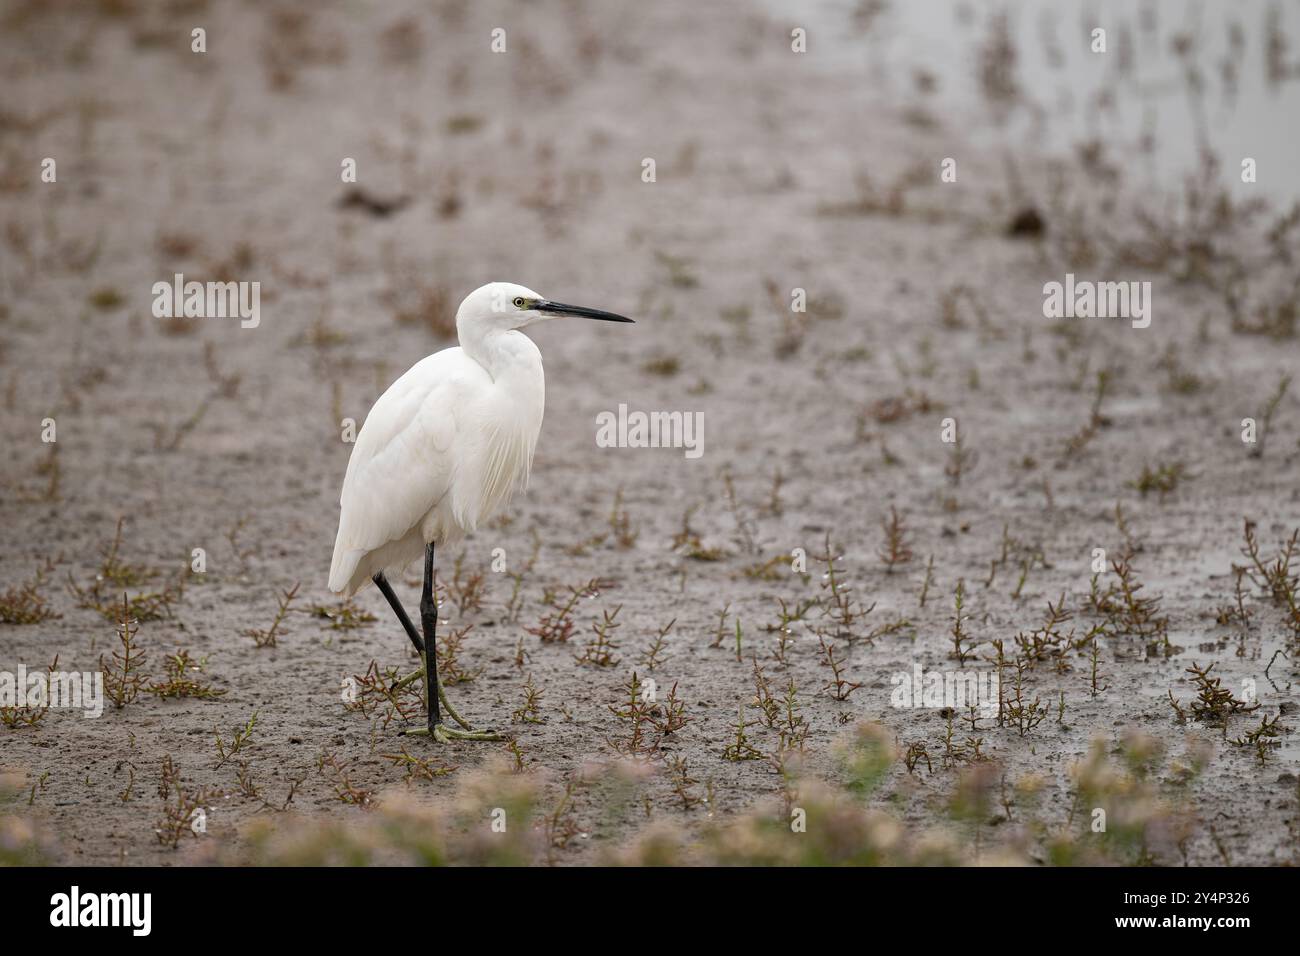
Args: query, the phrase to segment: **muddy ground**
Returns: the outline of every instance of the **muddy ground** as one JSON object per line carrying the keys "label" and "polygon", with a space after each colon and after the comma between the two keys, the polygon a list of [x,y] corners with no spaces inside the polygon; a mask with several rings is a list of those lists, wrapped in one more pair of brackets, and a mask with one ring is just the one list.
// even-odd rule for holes
{"label": "muddy ground", "polygon": [[[1245,519],[1255,522],[1266,560],[1300,522],[1297,389],[1275,403],[1260,457],[1241,434],[1298,366],[1291,229],[1269,236],[1284,208],[1249,211],[1235,188],[1212,204],[1236,157],[1185,191],[1174,181],[1163,195],[1128,180],[1122,151],[1050,160],[1019,140],[998,151],[970,145],[998,110],[958,111],[904,76],[883,93],[867,65],[790,51],[790,23],[754,9],[684,3],[420,4],[81,3],[73,16],[33,3],[6,4],[0,125],[0,427],[5,441],[0,580],[11,606],[27,583],[54,618],[0,626],[0,668],[91,670],[118,646],[111,603],[129,592],[153,681],[179,648],[203,665],[189,676],[226,693],[210,700],[147,694],[94,720],[54,709],[32,727],[0,728],[0,763],[21,789],[8,812],[39,827],[54,862],[154,864],[238,857],[249,822],[288,810],[351,821],[400,791],[435,806],[474,768],[498,756],[538,776],[550,808],[584,765],[613,758],[627,727],[615,714],[633,671],[677,692],[690,722],[666,739],[632,805],[611,817],[581,791],[570,808],[580,833],[549,850],[559,864],[593,862],[651,821],[698,828],[779,799],[783,779],[771,759],[725,760],[740,707],[755,721],[755,660],[780,695],[793,680],[808,730],[802,753],[809,773],[837,780],[833,743],[857,720],[879,721],[914,760],[895,762],[873,800],[915,828],[946,825],[945,804],[970,759],[944,759],[945,713],[890,706],[895,672],[989,668],[1063,596],[1076,644],[1027,665],[1022,684],[1047,715],[1028,732],[984,718],[974,732],[998,780],[1042,779],[1045,818],[1087,840],[1088,808],[1072,817],[1072,767],[1098,738],[1111,753],[1133,732],[1155,738],[1174,765],[1204,751],[1205,769],[1169,798],[1192,814],[1189,832],[1157,862],[1276,864],[1296,861],[1297,781],[1295,636],[1283,607],[1245,579],[1245,622],[1231,612]],[[455,303],[495,278],[636,317],[635,327],[550,325],[535,330],[548,377],[547,412],[527,496],[442,559],[442,580],[482,573],[481,607],[445,594],[443,632],[467,627],[451,697],[470,718],[510,729],[518,743],[436,746],[343,705],[341,684],[370,665],[411,669],[415,656],[373,588],[355,602],[376,621],[339,629],[312,610],[338,606],[325,586],[347,456],[341,420],[361,421],[380,390],[423,355],[453,343]],[[155,319],[151,286],[174,275],[261,282],[261,321]],[[1044,318],[1042,285],[1066,275],[1153,283],[1153,320]],[[597,447],[596,417],[619,407],[704,414],[704,451]],[[1088,606],[1094,548],[1130,563],[1159,610],[1086,638],[1108,615]],[[158,839],[164,759],[191,790],[210,790],[207,832],[169,847]],[[1212,662],[1226,689],[1260,709],[1217,724],[1175,714],[1196,696],[1187,668]],[[571,587],[582,590],[567,643],[529,633]],[[867,616],[841,627],[824,576],[828,534],[837,572]],[[615,664],[578,663],[597,621],[618,607]],[[910,558],[890,569],[880,555],[891,507],[904,520]],[[962,580],[972,659],[951,658],[955,589]],[[418,780],[381,755],[401,749],[456,769]],[[664,753],[686,758],[700,804],[683,810]],[[859,688],[836,700],[818,631]],[[528,675],[542,693],[538,723],[512,722]],[[281,592],[300,586],[270,648],[247,633],[270,627]],[[812,600],[777,660],[779,611]],[[224,763],[217,748],[257,714],[250,742]],[[755,723],[749,743],[771,758],[778,732]],[[1261,749],[1231,742],[1280,714]],[[397,588],[412,611],[419,597],[415,569]],[[944,418],[956,419],[962,450],[942,441]],[[653,671],[643,656],[673,621]],[[207,53],[190,52],[193,26],[205,26]],[[944,157],[958,159],[957,182],[939,181]],[[40,181],[42,158],[57,159],[57,182]],[[507,52],[489,50],[495,26],[507,28]],[[357,161],[357,186],[339,180],[346,157]],[[194,548],[207,555],[203,574],[186,574]],[[793,289],[807,290],[808,312],[790,311]],[[121,518],[118,565],[103,572]],[[793,550],[807,552],[807,575],[791,570]]]}

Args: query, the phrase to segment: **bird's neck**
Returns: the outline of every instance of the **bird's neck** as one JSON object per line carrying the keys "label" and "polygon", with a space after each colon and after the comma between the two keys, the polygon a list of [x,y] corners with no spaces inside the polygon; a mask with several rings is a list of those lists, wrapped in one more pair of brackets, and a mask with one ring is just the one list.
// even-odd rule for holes
{"label": "bird's neck", "polygon": [[540,353],[536,346],[526,335],[516,330],[502,330],[496,329],[476,330],[469,335],[462,329],[459,337],[462,349],[488,372],[494,381],[520,374],[531,374],[540,364]]}

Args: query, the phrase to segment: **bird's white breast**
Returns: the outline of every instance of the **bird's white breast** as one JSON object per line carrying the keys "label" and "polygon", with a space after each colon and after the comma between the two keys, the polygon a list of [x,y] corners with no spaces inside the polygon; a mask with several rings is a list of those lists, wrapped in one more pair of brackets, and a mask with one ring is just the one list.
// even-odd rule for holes
{"label": "bird's white breast", "polygon": [[523,333],[513,332],[503,334],[491,357],[489,370],[491,378],[457,421],[455,465],[451,490],[451,517],[462,531],[472,530],[507,504],[512,496],[526,488],[544,411],[544,378],[539,350]]}

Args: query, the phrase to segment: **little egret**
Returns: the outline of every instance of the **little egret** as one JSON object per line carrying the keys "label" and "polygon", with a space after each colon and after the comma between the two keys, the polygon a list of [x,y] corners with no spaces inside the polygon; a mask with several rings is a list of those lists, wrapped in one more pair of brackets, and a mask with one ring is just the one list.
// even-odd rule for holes
{"label": "little egret", "polygon": [[[399,682],[401,687],[423,677],[428,719],[426,733],[440,741],[502,739],[494,731],[477,732],[451,705],[437,676],[436,641],[437,609],[433,586],[435,545],[455,543],[501,508],[526,485],[543,416],[544,380],[541,355],[535,344],[519,330],[542,320],[570,316],[626,323],[634,321],[613,313],[551,301],[522,286],[496,281],[476,289],[459,305],[456,320],[459,345],[425,357],[392,384],[376,401],[358,435],[350,457],[340,497],[341,512],[329,579],[329,589],[350,597],[373,580],[421,656],[422,668]],[[423,554],[422,640],[386,578],[386,572],[405,569]],[[439,703],[461,729],[444,726]]]}

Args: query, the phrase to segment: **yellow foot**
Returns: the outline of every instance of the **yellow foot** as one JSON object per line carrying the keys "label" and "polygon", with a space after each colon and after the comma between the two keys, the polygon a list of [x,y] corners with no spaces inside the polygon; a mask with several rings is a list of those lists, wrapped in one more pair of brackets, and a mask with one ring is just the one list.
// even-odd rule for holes
{"label": "yellow foot", "polygon": [[[463,718],[447,698],[445,690],[440,680],[438,682],[438,697],[443,709],[450,717],[466,731],[476,733],[475,729],[468,721]],[[428,682],[424,664],[424,654],[421,654],[422,668],[394,682],[390,688],[390,692],[395,692],[408,686],[418,680],[423,678],[427,687]]]}
{"label": "yellow foot", "polygon": [[[474,741],[498,741],[506,739],[505,735],[492,731],[469,731],[452,728],[441,722],[434,727],[433,736],[439,743],[449,744],[455,740]],[[402,732],[408,736],[429,735],[429,728],[413,728]]]}

